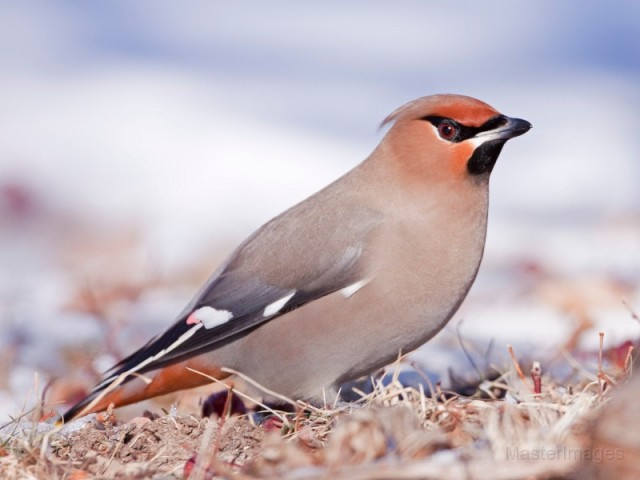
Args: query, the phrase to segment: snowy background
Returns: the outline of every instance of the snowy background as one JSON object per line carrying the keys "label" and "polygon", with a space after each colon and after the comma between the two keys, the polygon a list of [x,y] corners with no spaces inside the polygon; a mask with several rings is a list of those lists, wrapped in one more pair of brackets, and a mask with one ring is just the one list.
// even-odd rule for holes
{"label": "snowy background", "polygon": [[612,7],[596,1],[459,2],[454,5],[421,1],[221,2],[114,1],[91,2],[15,0],[0,4],[0,421],[21,408],[34,384],[72,377],[89,386],[99,371],[168,325],[215,266],[240,241],[263,222],[331,181],[364,159],[383,135],[376,127],[389,112],[410,99],[434,93],[461,93],[483,99],[505,114],[528,119],[535,129],[507,145],[493,174],[489,236],[483,267],[469,298],[450,326],[415,358],[434,371],[459,363],[458,334],[481,348],[492,340],[496,351],[504,353],[506,342],[536,352],[564,345],[579,326],[578,347],[595,350],[601,330],[610,346],[640,334],[631,312],[640,309],[640,4],[629,1]]}

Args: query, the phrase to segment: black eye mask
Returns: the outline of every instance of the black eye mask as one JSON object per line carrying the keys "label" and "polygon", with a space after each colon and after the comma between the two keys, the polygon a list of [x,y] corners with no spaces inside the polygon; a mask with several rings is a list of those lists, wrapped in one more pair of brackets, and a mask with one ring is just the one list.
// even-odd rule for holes
{"label": "black eye mask", "polygon": [[450,138],[446,138],[444,139],[456,143],[457,143],[474,137],[480,133],[496,129],[506,124],[508,120],[504,115],[497,115],[492,117],[479,127],[471,127],[463,125],[449,118],[437,116],[426,116],[421,119],[432,123],[438,130],[441,124],[446,123],[452,126],[456,131],[455,135]]}

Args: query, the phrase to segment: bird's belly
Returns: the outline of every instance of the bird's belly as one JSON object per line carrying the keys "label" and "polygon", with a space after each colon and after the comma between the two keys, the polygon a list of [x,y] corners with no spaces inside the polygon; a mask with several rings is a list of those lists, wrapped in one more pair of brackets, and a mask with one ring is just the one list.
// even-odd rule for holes
{"label": "bird's belly", "polygon": [[339,383],[367,374],[393,361],[400,352],[406,353],[420,346],[438,332],[448,321],[464,298],[476,274],[481,259],[484,240],[468,238],[445,242],[439,247],[433,243],[425,247],[429,254],[405,259],[402,250],[397,250],[397,257],[388,256],[388,266],[383,264],[365,286],[347,298],[342,292],[336,292],[268,322],[245,337],[224,348],[224,359],[231,367],[240,370],[268,388],[286,396],[319,402],[329,397]]}

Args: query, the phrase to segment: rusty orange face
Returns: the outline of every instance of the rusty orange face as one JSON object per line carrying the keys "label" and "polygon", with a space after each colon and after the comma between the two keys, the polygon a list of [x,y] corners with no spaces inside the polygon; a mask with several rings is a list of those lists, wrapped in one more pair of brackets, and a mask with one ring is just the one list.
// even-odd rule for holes
{"label": "rusty orange face", "polygon": [[390,144],[404,176],[408,176],[418,180],[427,174],[430,181],[447,180],[460,180],[490,173],[506,141],[531,129],[529,122],[504,116],[485,103],[468,97],[453,95],[437,95],[414,101],[398,110],[384,121],[395,122],[385,141]]}

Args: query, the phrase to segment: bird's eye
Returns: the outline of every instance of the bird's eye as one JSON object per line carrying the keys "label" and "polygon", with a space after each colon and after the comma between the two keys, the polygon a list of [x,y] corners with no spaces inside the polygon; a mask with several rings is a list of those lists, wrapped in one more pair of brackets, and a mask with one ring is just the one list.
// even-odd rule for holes
{"label": "bird's eye", "polygon": [[457,127],[447,122],[442,122],[438,127],[438,132],[441,138],[445,140],[449,140],[453,139],[456,135],[458,131]]}

